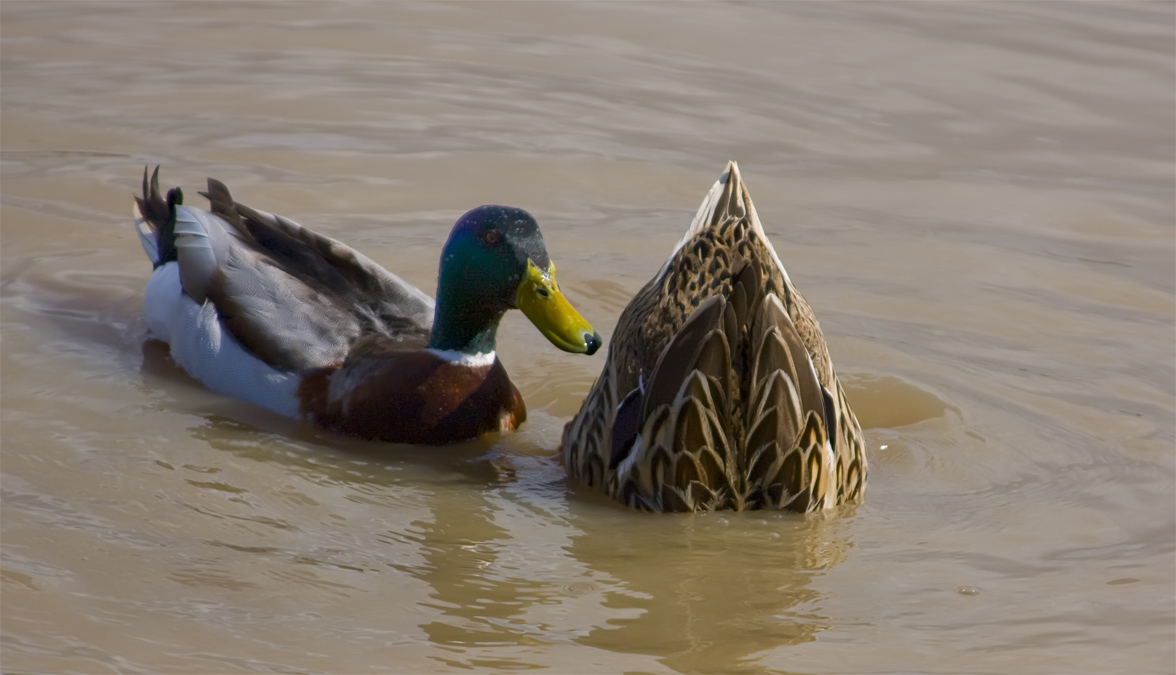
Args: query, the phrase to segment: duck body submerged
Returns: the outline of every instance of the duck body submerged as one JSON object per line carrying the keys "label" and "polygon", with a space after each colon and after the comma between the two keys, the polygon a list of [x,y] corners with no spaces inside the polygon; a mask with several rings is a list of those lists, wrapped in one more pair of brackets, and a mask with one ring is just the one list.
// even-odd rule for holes
{"label": "duck body submerged", "polygon": [[471,439],[485,432],[513,430],[526,419],[525,403],[495,353],[495,333],[502,314],[519,305],[560,349],[592,354],[601,340],[561,296],[535,220],[523,210],[489,205],[469,211],[454,227],[442,256],[439,293],[450,302],[441,307],[419,290],[347,246],[283,218],[236,203],[222,183],[208,179],[211,212],[183,205],[179,188],[160,195],[156,170],[149,183],[144,174],[144,196],[136,199],[135,226],[155,269],[145,291],[144,312],[151,334],[168,344],[175,362],[211,390],[343,433],[380,440],[437,445]]}
{"label": "duck body submerged", "polygon": [[860,498],[865,488],[867,467],[861,430],[836,376],[822,334],[812,310],[793,285],[764,231],[734,161],[705,198],[688,232],[658,274],[639,291],[620,316],[602,372],[575,418],[566,425],[561,449],[569,474],[631,507],[651,511],[780,509],[804,512],[824,509]]}

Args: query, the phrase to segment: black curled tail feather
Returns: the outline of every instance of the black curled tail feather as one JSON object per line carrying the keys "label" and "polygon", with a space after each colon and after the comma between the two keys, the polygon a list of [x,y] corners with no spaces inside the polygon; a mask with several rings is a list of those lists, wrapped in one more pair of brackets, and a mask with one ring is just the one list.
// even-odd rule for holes
{"label": "black curled tail feather", "polygon": [[148,167],[145,165],[142,188],[143,197],[136,196],[135,200],[141,214],[155,234],[158,247],[158,255],[155,262],[155,268],[177,259],[175,240],[176,206],[183,203],[182,190],[178,187],[170,189],[164,198],[160,193],[158,181],[159,165],[148,179]]}

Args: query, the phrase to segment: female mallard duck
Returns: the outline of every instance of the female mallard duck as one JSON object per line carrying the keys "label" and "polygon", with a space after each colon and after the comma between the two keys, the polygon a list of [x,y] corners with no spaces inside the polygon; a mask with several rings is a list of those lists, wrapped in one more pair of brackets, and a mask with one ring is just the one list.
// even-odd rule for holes
{"label": "female mallard duck", "polygon": [[726,172],[709,192],[688,231],[657,275],[636,294],[619,318],[602,373],[574,419],[565,428],[562,445],[565,463],[571,475],[629,506],[650,511],[781,509],[804,512],[827,508],[860,497],[867,481],[862,433],[837,378],[815,315],[794,286],[767,238],[734,162],[730,162]]}
{"label": "female mallard duck", "polygon": [[515,429],[526,417],[525,405],[495,353],[497,327],[506,310],[519,307],[551,342],[567,352],[593,354],[602,340],[562,296],[536,220],[522,209],[483,205],[463,215],[453,228],[441,255],[437,302],[351,248],[283,218],[236,203],[222,183],[208,179],[211,212],[184,206],[179,188],[160,196],[157,167],[149,183],[144,173],[143,198],[136,197],[135,227],[155,268],[145,294],[144,312],[152,334],[169,345],[174,361],[212,390],[263,406],[278,413],[352,435],[395,442],[442,444],[470,439],[488,431]]}

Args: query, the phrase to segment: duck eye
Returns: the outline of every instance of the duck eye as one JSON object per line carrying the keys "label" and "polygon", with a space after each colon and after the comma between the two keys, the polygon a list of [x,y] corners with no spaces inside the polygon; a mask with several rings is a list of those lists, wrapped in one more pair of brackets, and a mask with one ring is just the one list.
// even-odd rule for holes
{"label": "duck eye", "polygon": [[483,236],[485,243],[489,245],[495,245],[501,240],[501,232],[494,229],[486,231]]}

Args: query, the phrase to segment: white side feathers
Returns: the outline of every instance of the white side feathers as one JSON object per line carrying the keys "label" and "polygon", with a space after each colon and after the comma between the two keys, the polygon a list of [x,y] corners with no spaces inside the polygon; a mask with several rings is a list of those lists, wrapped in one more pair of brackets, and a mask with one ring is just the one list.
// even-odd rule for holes
{"label": "white side feathers", "polygon": [[296,393],[301,380],[297,374],[280,372],[244,350],[221,324],[214,305],[210,302],[198,304],[182,291],[179,264],[170,262],[157,269],[148,283],[144,301],[144,314],[152,334],[169,345],[172,357],[184,370],[193,375],[212,391],[248,401],[290,418],[300,418],[299,400]]}

